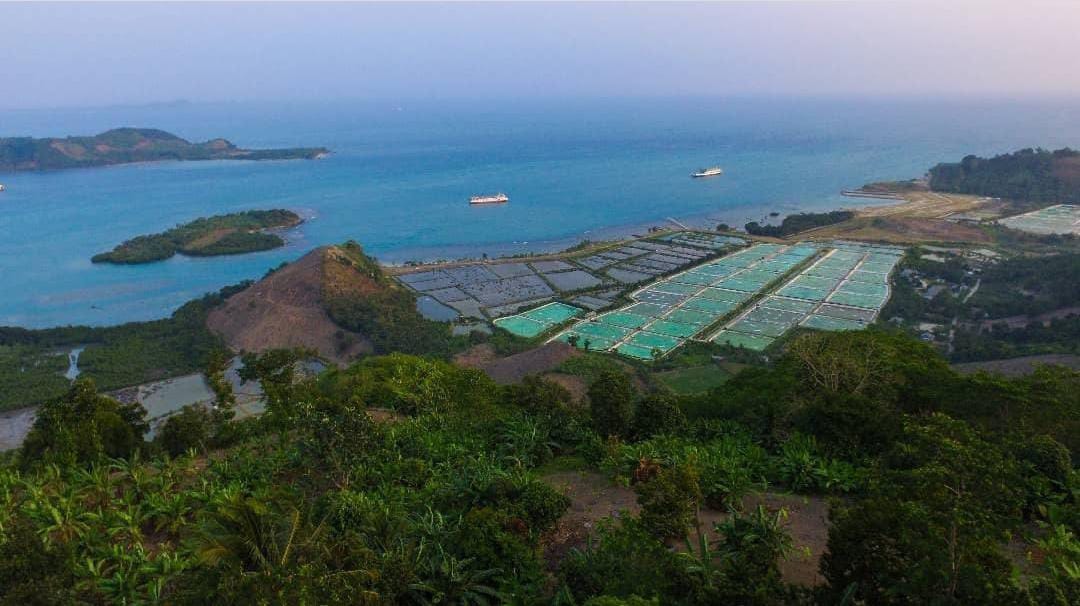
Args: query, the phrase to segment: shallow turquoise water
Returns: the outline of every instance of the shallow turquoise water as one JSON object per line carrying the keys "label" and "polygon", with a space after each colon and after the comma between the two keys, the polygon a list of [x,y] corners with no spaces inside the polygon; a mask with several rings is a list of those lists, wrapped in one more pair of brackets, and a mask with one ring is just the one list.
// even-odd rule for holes
{"label": "shallow turquoise water", "polygon": [[[327,145],[335,153],[322,161],[167,163],[42,173],[0,174],[9,191],[0,193],[0,324],[39,327],[73,323],[108,324],[165,316],[184,301],[240,280],[252,278],[319,245],[354,239],[385,261],[546,250],[609,233],[625,232],[672,217],[692,223],[740,225],[772,212],[857,205],[837,192],[870,180],[915,177],[934,163],[971,153],[992,154],[1028,146],[1056,147],[1080,144],[1080,103],[1069,101],[1011,102],[908,102],[877,100],[773,99],[655,99],[525,102],[238,104],[194,104],[152,107],[0,112],[0,136],[87,134],[122,125],[160,127],[195,141],[221,136],[247,147]],[[195,259],[178,256],[166,262],[130,267],[90,264],[89,257],[129,237],[162,230],[197,217],[248,208],[295,208],[311,220],[288,234],[289,245],[283,249],[231,258]],[[470,194],[507,191],[512,203],[501,207],[469,208]],[[694,168],[722,164],[726,175],[705,181],[688,178]]]}

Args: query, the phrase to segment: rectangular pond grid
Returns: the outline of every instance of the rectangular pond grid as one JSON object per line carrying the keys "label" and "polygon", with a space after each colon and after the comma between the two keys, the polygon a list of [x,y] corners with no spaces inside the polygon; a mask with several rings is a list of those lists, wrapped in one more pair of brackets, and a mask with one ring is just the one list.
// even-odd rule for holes
{"label": "rectangular pond grid", "polygon": [[1062,204],[998,220],[998,223],[1014,229],[1040,234],[1071,234],[1080,235],[1080,205]]}
{"label": "rectangular pond grid", "polygon": [[803,326],[816,329],[829,331],[852,330],[859,330],[865,328],[866,324],[855,320],[839,318],[816,314],[812,314],[804,321]]}
{"label": "rectangular pond grid", "polygon": [[744,313],[731,321],[710,339],[714,342],[756,350],[764,349],[789,330],[798,325],[821,330],[854,330],[863,328],[872,321],[888,299],[888,275],[901,258],[902,248],[835,242],[835,249],[777,289],[776,293],[761,300]]}
{"label": "rectangular pond grid", "polygon": [[556,326],[582,314],[584,310],[559,302],[553,302],[522,313],[493,320],[495,325],[521,337],[532,338]]}
{"label": "rectangular pond grid", "polygon": [[[581,337],[590,336],[598,339],[590,342],[590,347],[611,343],[610,349],[622,355],[646,360],[668,352],[694,337],[757,294],[766,286],[807,259],[818,253],[818,247],[809,245],[787,246],[772,244],[758,244],[653,283],[629,295],[634,302],[618,310],[579,322],[555,338],[566,342],[572,335],[577,336],[578,347],[584,347]],[[789,312],[775,309],[772,313],[785,317]],[[626,334],[616,334],[611,328],[622,328]],[[771,326],[765,326],[767,332],[776,332]],[[739,339],[748,343],[761,341]],[[670,254],[683,252],[675,249]]]}

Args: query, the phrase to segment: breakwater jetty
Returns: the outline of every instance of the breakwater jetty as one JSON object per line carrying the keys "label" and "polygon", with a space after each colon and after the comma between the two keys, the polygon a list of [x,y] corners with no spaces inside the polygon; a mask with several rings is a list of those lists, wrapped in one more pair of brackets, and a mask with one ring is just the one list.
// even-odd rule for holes
{"label": "breakwater jetty", "polygon": [[901,201],[905,199],[901,193],[892,191],[880,191],[852,190],[841,190],[841,195],[848,197],[891,200]]}

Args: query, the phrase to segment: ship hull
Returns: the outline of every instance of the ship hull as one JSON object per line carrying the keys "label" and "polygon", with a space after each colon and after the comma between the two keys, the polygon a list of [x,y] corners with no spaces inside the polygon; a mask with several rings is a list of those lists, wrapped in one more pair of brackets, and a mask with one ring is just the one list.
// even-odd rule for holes
{"label": "ship hull", "polygon": [[491,205],[506,204],[509,200],[508,196],[502,193],[498,194],[485,196],[474,196],[469,199],[470,205]]}

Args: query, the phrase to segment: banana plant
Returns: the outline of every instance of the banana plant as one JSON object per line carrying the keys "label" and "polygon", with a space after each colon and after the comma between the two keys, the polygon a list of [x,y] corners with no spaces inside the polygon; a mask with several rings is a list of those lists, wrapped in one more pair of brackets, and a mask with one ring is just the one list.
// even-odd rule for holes
{"label": "banana plant", "polygon": [[111,466],[96,463],[85,469],[78,469],[73,472],[72,482],[79,486],[80,493],[86,500],[86,506],[90,508],[107,506],[115,496],[116,487]]}
{"label": "banana plant", "polygon": [[415,599],[424,605],[439,604],[456,604],[464,606],[486,606],[493,603],[498,604],[505,603],[507,598],[491,585],[490,581],[500,572],[496,569],[478,570],[472,567],[473,558],[458,559],[444,552],[434,555],[428,582],[415,583],[410,586]]}
{"label": "banana plant", "polygon": [[153,493],[148,496],[146,503],[148,514],[156,531],[164,531],[174,535],[178,534],[182,528],[188,525],[193,509],[187,495],[183,493]]}
{"label": "banana plant", "polygon": [[86,512],[82,508],[75,496],[70,494],[61,494],[54,497],[31,501],[26,508],[26,512],[36,524],[42,536],[61,542],[67,542],[77,539],[82,539],[90,529],[86,521]]}

